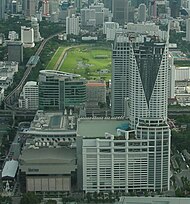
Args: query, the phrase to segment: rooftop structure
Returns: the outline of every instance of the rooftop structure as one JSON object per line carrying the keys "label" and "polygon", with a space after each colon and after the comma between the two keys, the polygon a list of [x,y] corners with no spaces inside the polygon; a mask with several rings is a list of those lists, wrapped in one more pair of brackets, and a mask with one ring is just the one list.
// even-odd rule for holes
{"label": "rooftop structure", "polygon": [[68,138],[72,138],[76,136],[76,121],[75,116],[72,115],[72,110],[68,111],[68,113],[67,113],[66,109],[64,114],[61,112],[46,112],[38,110],[32,122],[31,123],[29,130],[24,133],[33,137],[41,138],[42,137],[46,138],[50,137],[57,138],[67,137]]}
{"label": "rooftop structure", "polygon": [[18,161],[12,160],[8,161],[6,161],[5,165],[2,171],[2,177],[3,179],[8,178],[15,178],[18,168]]}
{"label": "rooftop structure", "polygon": [[190,198],[186,198],[170,197],[145,197],[147,198],[143,197],[140,197],[140,200],[139,197],[121,197],[119,202],[117,203],[120,204],[145,204],[143,203],[150,204],[156,204],[154,203],[159,204],[189,204],[190,202]]}

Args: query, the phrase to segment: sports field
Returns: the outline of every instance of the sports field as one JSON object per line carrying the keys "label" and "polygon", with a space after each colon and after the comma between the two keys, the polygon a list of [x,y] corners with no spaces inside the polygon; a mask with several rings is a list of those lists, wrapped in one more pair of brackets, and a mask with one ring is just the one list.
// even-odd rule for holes
{"label": "sports field", "polygon": [[59,47],[55,53],[52,57],[50,61],[47,66],[47,69],[54,69],[55,66],[61,55],[65,48],[66,47]]}
{"label": "sports field", "polygon": [[[105,80],[110,79],[111,75],[111,49],[109,50],[108,48],[92,46],[80,46],[78,47],[74,47],[69,50],[65,59],[60,67],[60,71],[68,72],[73,73],[79,74],[84,77],[88,79],[100,79],[98,78],[107,79]],[[53,68],[56,63],[56,62],[61,55],[61,51],[63,52],[64,48],[59,48],[59,49],[52,58],[47,68],[48,69],[53,69]]]}

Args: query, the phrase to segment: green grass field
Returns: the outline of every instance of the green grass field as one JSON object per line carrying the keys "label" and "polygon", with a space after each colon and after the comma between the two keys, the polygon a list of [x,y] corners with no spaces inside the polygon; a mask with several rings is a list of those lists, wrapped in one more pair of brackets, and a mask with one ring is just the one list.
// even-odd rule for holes
{"label": "green grass field", "polygon": [[[67,56],[64,62],[61,67],[60,71],[68,72],[73,73],[79,74],[84,77],[88,79],[97,79],[101,77],[103,79],[110,79],[111,75],[110,70],[111,72],[111,50],[101,47],[80,47],[78,48],[73,48],[69,51]],[[103,72],[109,72],[107,73],[101,73]]]}
{"label": "green grass field", "polygon": [[50,61],[47,66],[47,69],[54,69],[54,67],[55,65],[62,53],[65,48],[66,47],[59,47],[55,53],[52,57]]}

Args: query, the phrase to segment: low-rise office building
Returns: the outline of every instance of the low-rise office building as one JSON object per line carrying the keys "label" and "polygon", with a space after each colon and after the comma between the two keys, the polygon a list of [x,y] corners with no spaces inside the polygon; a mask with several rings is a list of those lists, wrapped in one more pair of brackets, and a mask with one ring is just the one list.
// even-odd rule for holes
{"label": "low-rise office building", "polygon": [[71,180],[76,170],[76,150],[71,148],[60,146],[56,146],[55,149],[53,145],[45,146],[40,146],[35,144],[30,141],[30,144],[25,147],[24,148],[20,157],[20,166],[21,186],[22,184],[21,191],[24,192],[31,192],[42,193],[50,192],[57,193],[70,192],[72,184]]}

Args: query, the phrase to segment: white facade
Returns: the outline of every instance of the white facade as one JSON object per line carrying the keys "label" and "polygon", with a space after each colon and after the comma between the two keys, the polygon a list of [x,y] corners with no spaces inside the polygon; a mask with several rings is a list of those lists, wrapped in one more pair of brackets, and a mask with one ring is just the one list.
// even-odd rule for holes
{"label": "white facade", "polygon": [[34,41],[37,42],[41,41],[42,38],[41,37],[39,29],[39,25],[38,21],[36,17],[32,17],[31,20],[31,27],[33,28],[34,32]]}
{"label": "white facade", "polygon": [[175,80],[178,81],[186,81],[190,79],[190,67],[176,67],[175,70]]}
{"label": "white facade", "polygon": [[96,16],[95,11],[96,13],[95,9],[90,9],[84,8],[86,9],[81,9],[81,25],[84,26],[96,26]]}
{"label": "white facade", "polygon": [[22,92],[20,96],[19,103],[19,108],[32,110],[36,110],[38,109],[39,97],[39,90],[37,82],[30,81],[28,82],[27,82],[23,88]]}
{"label": "white facade", "polygon": [[190,41],[190,18],[186,19],[186,40],[189,41]]}
{"label": "white facade", "polygon": [[146,4],[142,3],[144,4],[140,4],[138,8],[138,21],[141,22],[146,22]]}
{"label": "white facade", "polygon": [[79,26],[79,17],[74,15],[73,13],[72,17],[67,17],[66,20],[66,34],[80,35],[79,34],[80,29]]}
{"label": "white facade", "polygon": [[9,31],[8,38],[10,41],[14,41],[19,39],[19,37],[18,33],[17,33],[14,31]]}
{"label": "white facade", "polygon": [[1,106],[4,99],[4,89],[0,87],[0,106]]}
{"label": "white facade", "polygon": [[33,47],[35,46],[34,41],[34,29],[29,27],[23,26],[21,26],[21,42],[22,42],[24,47]]}
{"label": "white facade", "polygon": [[48,10],[50,10],[49,7],[49,1],[47,0],[43,0],[42,3],[42,15],[45,16],[49,16],[50,11]]}
{"label": "white facade", "polygon": [[[83,138],[82,148],[83,174],[83,189],[85,192],[116,191],[122,191],[127,192],[137,190],[152,190],[154,191],[160,188],[160,185],[165,186],[165,190],[169,188],[168,176],[170,171],[165,171],[165,164],[168,168],[169,162],[168,158],[168,135],[163,133],[166,129],[168,132],[168,127],[160,124],[159,130],[154,126],[147,128],[146,134],[142,135],[141,130],[146,127],[138,126],[137,132],[133,131],[126,131],[118,130],[118,136],[114,136],[110,134],[106,133],[104,138]],[[160,138],[160,144],[156,146],[159,151],[156,150],[155,145],[157,141],[155,137],[155,132],[161,132],[162,134],[156,136]],[[160,167],[161,160],[164,161],[164,165]],[[136,136],[140,133],[141,137],[137,139]],[[163,145],[163,150],[161,147],[161,142]],[[164,190],[162,186],[160,190]],[[160,174],[162,176],[155,176]],[[157,160],[153,159],[157,157]]]}
{"label": "white facade", "polygon": [[113,41],[115,38],[116,33],[119,28],[119,24],[115,22],[105,22],[104,25],[103,29],[103,33],[106,34],[106,40],[109,41]]}

